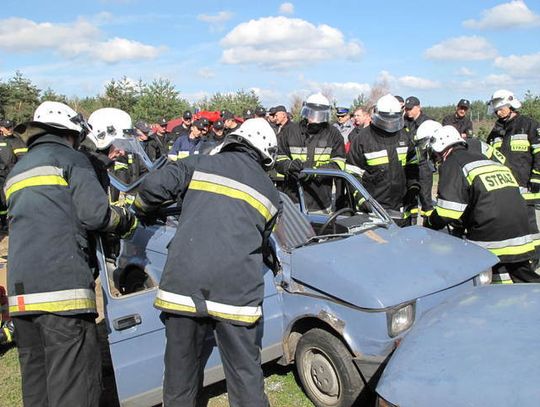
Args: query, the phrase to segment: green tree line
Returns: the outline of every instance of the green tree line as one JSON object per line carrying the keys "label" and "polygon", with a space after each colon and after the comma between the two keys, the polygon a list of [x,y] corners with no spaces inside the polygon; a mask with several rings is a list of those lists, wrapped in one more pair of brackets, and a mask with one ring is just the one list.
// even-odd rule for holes
{"label": "green tree line", "polygon": [[[127,78],[113,79],[106,84],[102,93],[88,97],[68,97],[49,88],[41,90],[21,73],[17,72],[13,77],[6,80],[0,79],[0,117],[10,119],[17,123],[31,119],[35,109],[42,101],[51,100],[66,103],[87,117],[96,109],[104,107],[115,107],[127,111],[134,120],[141,119],[150,122],[156,122],[162,118],[169,120],[180,116],[184,110],[216,110],[227,109],[240,116],[244,110],[261,105],[259,98],[253,91],[240,90],[234,93],[217,93],[202,98],[191,105],[168,79],[155,79],[148,83],[141,80],[135,83]],[[472,102],[468,113],[473,121],[476,134],[484,138],[493,126],[494,118],[487,113],[486,101],[476,100]],[[380,83],[374,85],[369,95],[360,95],[352,101],[351,109],[361,106],[371,106],[381,94],[388,92],[388,84]],[[522,101],[522,113],[540,121],[540,96],[527,91]],[[444,106],[424,106],[423,109],[427,115],[436,120],[442,121],[443,117],[456,111],[454,104]],[[289,109],[298,120],[302,99],[297,94],[289,103]],[[327,96],[332,100],[331,94]]]}

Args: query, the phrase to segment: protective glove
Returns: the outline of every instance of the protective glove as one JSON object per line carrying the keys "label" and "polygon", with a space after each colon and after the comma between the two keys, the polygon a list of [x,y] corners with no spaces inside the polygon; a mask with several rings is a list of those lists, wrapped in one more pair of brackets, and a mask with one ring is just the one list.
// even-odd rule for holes
{"label": "protective glove", "polygon": [[114,232],[121,236],[123,239],[127,239],[131,238],[134,232],[138,225],[138,221],[134,213],[127,208],[122,206],[111,205],[111,211],[115,212],[115,216],[118,218],[118,222],[115,228]]}
{"label": "protective glove", "polygon": [[304,168],[304,162],[298,159],[293,159],[290,163],[287,169],[287,173],[286,174],[290,177],[295,180],[299,180],[302,179],[301,174],[301,172]]}
{"label": "protective glove", "polygon": [[383,181],[386,177],[386,169],[380,168],[381,169],[377,169],[373,172],[365,171],[362,177],[362,182],[374,185],[379,183]]}
{"label": "protective glove", "polygon": [[414,186],[409,187],[403,199],[403,204],[405,207],[412,206],[417,206],[417,202],[419,191],[419,187],[416,185],[412,185]]}
{"label": "protective glove", "polygon": [[540,191],[540,184],[538,183],[532,183],[532,181],[529,185],[529,189],[531,193],[539,193]]}

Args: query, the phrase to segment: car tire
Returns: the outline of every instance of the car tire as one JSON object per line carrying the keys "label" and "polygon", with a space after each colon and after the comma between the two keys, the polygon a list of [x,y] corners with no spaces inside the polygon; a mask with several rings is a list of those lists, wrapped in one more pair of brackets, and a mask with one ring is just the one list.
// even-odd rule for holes
{"label": "car tire", "polygon": [[322,329],[315,328],[304,334],[299,341],[296,349],[295,360],[298,375],[306,393],[316,407],[349,407],[355,402],[364,387],[364,383],[359,372],[353,363],[351,353],[337,337]]}

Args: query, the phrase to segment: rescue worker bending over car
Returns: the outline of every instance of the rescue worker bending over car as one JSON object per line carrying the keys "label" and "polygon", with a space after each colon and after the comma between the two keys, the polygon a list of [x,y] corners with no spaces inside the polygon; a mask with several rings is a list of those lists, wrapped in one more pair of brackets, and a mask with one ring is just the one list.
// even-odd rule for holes
{"label": "rescue worker bending over car", "polygon": [[468,240],[490,251],[499,257],[500,263],[493,267],[493,281],[501,283],[524,282],[540,282],[540,277],[533,270],[530,263],[535,247],[529,229],[526,203],[520,193],[519,184],[509,168],[499,163],[486,159],[483,155],[468,149],[465,141],[453,126],[445,126],[435,131],[429,146],[433,154],[440,163],[437,202],[434,211],[427,220],[426,226],[435,229],[440,229],[455,221],[461,221]]}
{"label": "rescue worker bending over car", "polygon": [[201,355],[208,327],[214,330],[223,363],[230,403],[234,406],[267,406],[260,355],[262,331],[262,303],[264,296],[263,253],[280,208],[279,194],[266,173],[274,164],[277,145],[275,133],[264,118],[250,119],[227,136],[216,155],[194,155],[171,163],[146,177],[134,201],[134,207],[144,217],[163,205],[181,200],[182,210],[175,236],[169,246],[168,255],[154,304],[162,313],[166,334],[165,369],[163,398],[165,407],[182,406],[195,406],[204,368]]}
{"label": "rescue worker bending over car", "polygon": [[104,231],[124,234],[130,230],[136,218],[125,210],[109,206],[107,195],[97,180],[94,170],[86,157],[76,150],[89,129],[83,118],[67,105],[56,102],[43,102],[35,111],[34,120],[19,126],[15,129],[29,149],[24,159],[18,162],[8,176],[4,190],[8,205],[8,215],[10,222],[10,237],[8,257],[8,292],[9,312],[15,327],[22,377],[23,403],[27,406],[79,406],[83,399],[87,406],[98,406],[101,390],[101,363],[95,323],[96,309],[94,277],[88,264],[88,231]]}

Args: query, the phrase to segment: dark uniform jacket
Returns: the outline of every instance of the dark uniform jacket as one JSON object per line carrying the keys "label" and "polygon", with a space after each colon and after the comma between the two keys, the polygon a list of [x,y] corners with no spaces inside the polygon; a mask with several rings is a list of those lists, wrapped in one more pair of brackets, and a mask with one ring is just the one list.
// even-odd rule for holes
{"label": "dark uniform jacket", "polygon": [[466,116],[462,117],[458,117],[455,113],[450,115],[445,116],[442,122],[442,126],[450,125],[456,128],[460,134],[465,134],[469,136],[473,134],[473,126],[472,122],[470,118]]}
{"label": "dark uniform jacket", "polygon": [[[292,160],[298,159],[304,163],[304,168],[326,168],[345,169],[345,155],[343,138],[336,128],[328,124],[324,125],[317,133],[311,134],[307,132],[307,121],[303,120],[299,123],[289,122],[283,127],[278,135],[278,155],[276,163],[277,173],[286,175],[283,185],[283,190],[294,202],[298,202],[296,180],[288,176],[287,172]],[[331,203],[332,183],[326,178],[321,179],[315,178],[303,183],[305,203],[310,210],[328,208]]]}
{"label": "dark uniform jacket", "polygon": [[162,143],[158,136],[154,134],[149,134],[148,139],[140,142],[143,148],[149,159],[153,162],[160,158],[161,156],[166,155],[166,147]]}
{"label": "dark uniform jacket", "polygon": [[261,166],[256,151],[246,148],[233,151],[223,151],[214,156],[196,155],[169,164],[146,178],[135,200],[135,206],[145,213],[168,201],[182,199],[182,211],[175,236],[170,244],[166,263],[155,302],[157,308],[167,312],[200,317],[208,316],[240,325],[250,325],[260,318],[264,291],[262,246],[270,233],[280,206],[279,194]]}
{"label": "dark uniform jacket", "polygon": [[[421,215],[429,215],[433,209],[432,198],[433,174],[434,170],[435,170],[427,156],[427,150],[417,152],[418,164],[418,172],[420,188],[419,195],[421,210]],[[416,120],[405,118],[405,125],[404,129],[408,134],[412,141],[413,140],[421,124],[427,120],[431,120],[432,119],[422,112]],[[417,208],[410,208],[413,214],[417,212]]]}
{"label": "dark uniform jacket", "polygon": [[[4,189],[3,188],[7,177],[9,173],[14,166],[17,160],[17,158],[14,153],[6,138],[4,137],[0,137],[0,188]],[[4,195],[2,191],[0,202],[0,216],[5,216],[7,213],[7,208]]]}
{"label": "dark uniform jacket", "polygon": [[454,221],[461,220],[468,239],[494,253],[504,263],[527,261],[534,251],[533,236],[530,235],[526,203],[520,193],[518,182],[508,167],[490,160],[486,160],[485,156],[469,150],[464,146],[456,146],[439,168],[439,178],[437,203],[434,211],[428,220],[428,224],[437,230]]}
{"label": "dark uniform jacket", "polygon": [[353,141],[347,157],[347,163],[363,170],[362,183],[370,194],[386,209],[398,211],[409,203],[405,203],[404,199],[408,189],[418,185],[418,168],[415,148],[409,136],[403,130],[395,133],[388,133],[371,124],[367,127],[359,130],[358,134]]}
{"label": "dark uniform jacket", "polygon": [[513,118],[506,121],[498,120],[488,137],[487,142],[500,151],[507,159],[506,164],[512,171],[518,182],[521,187],[528,188],[533,184],[540,184],[540,136],[539,123],[528,117],[518,114]]}
{"label": "dark uniform jacket", "polygon": [[201,142],[201,137],[193,138],[194,139],[189,138],[189,135],[181,135],[175,142],[168,154],[168,158],[174,161],[185,158],[191,155],[198,153],[199,146]]}
{"label": "dark uniform jacket", "polygon": [[22,158],[26,153],[28,149],[25,143],[18,137],[14,135],[10,135],[12,136],[4,136],[6,141],[10,146],[13,151],[13,152],[17,158],[18,159]]}
{"label": "dark uniform jacket", "polygon": [[9,175],[4,189],[8,204],[8,214],[10,221],[9,267],[8,275],[9,311],[11,315],[48,313],[73,314],[95,311],[94,277],[88,263],[88,230],[113,230],[119,221],[116,213],[110,210],[107,196],[97,179],[94,170],[86,157],[68,145],[64,139],[47,133],[33,142],[24,158],[18,162]]}

